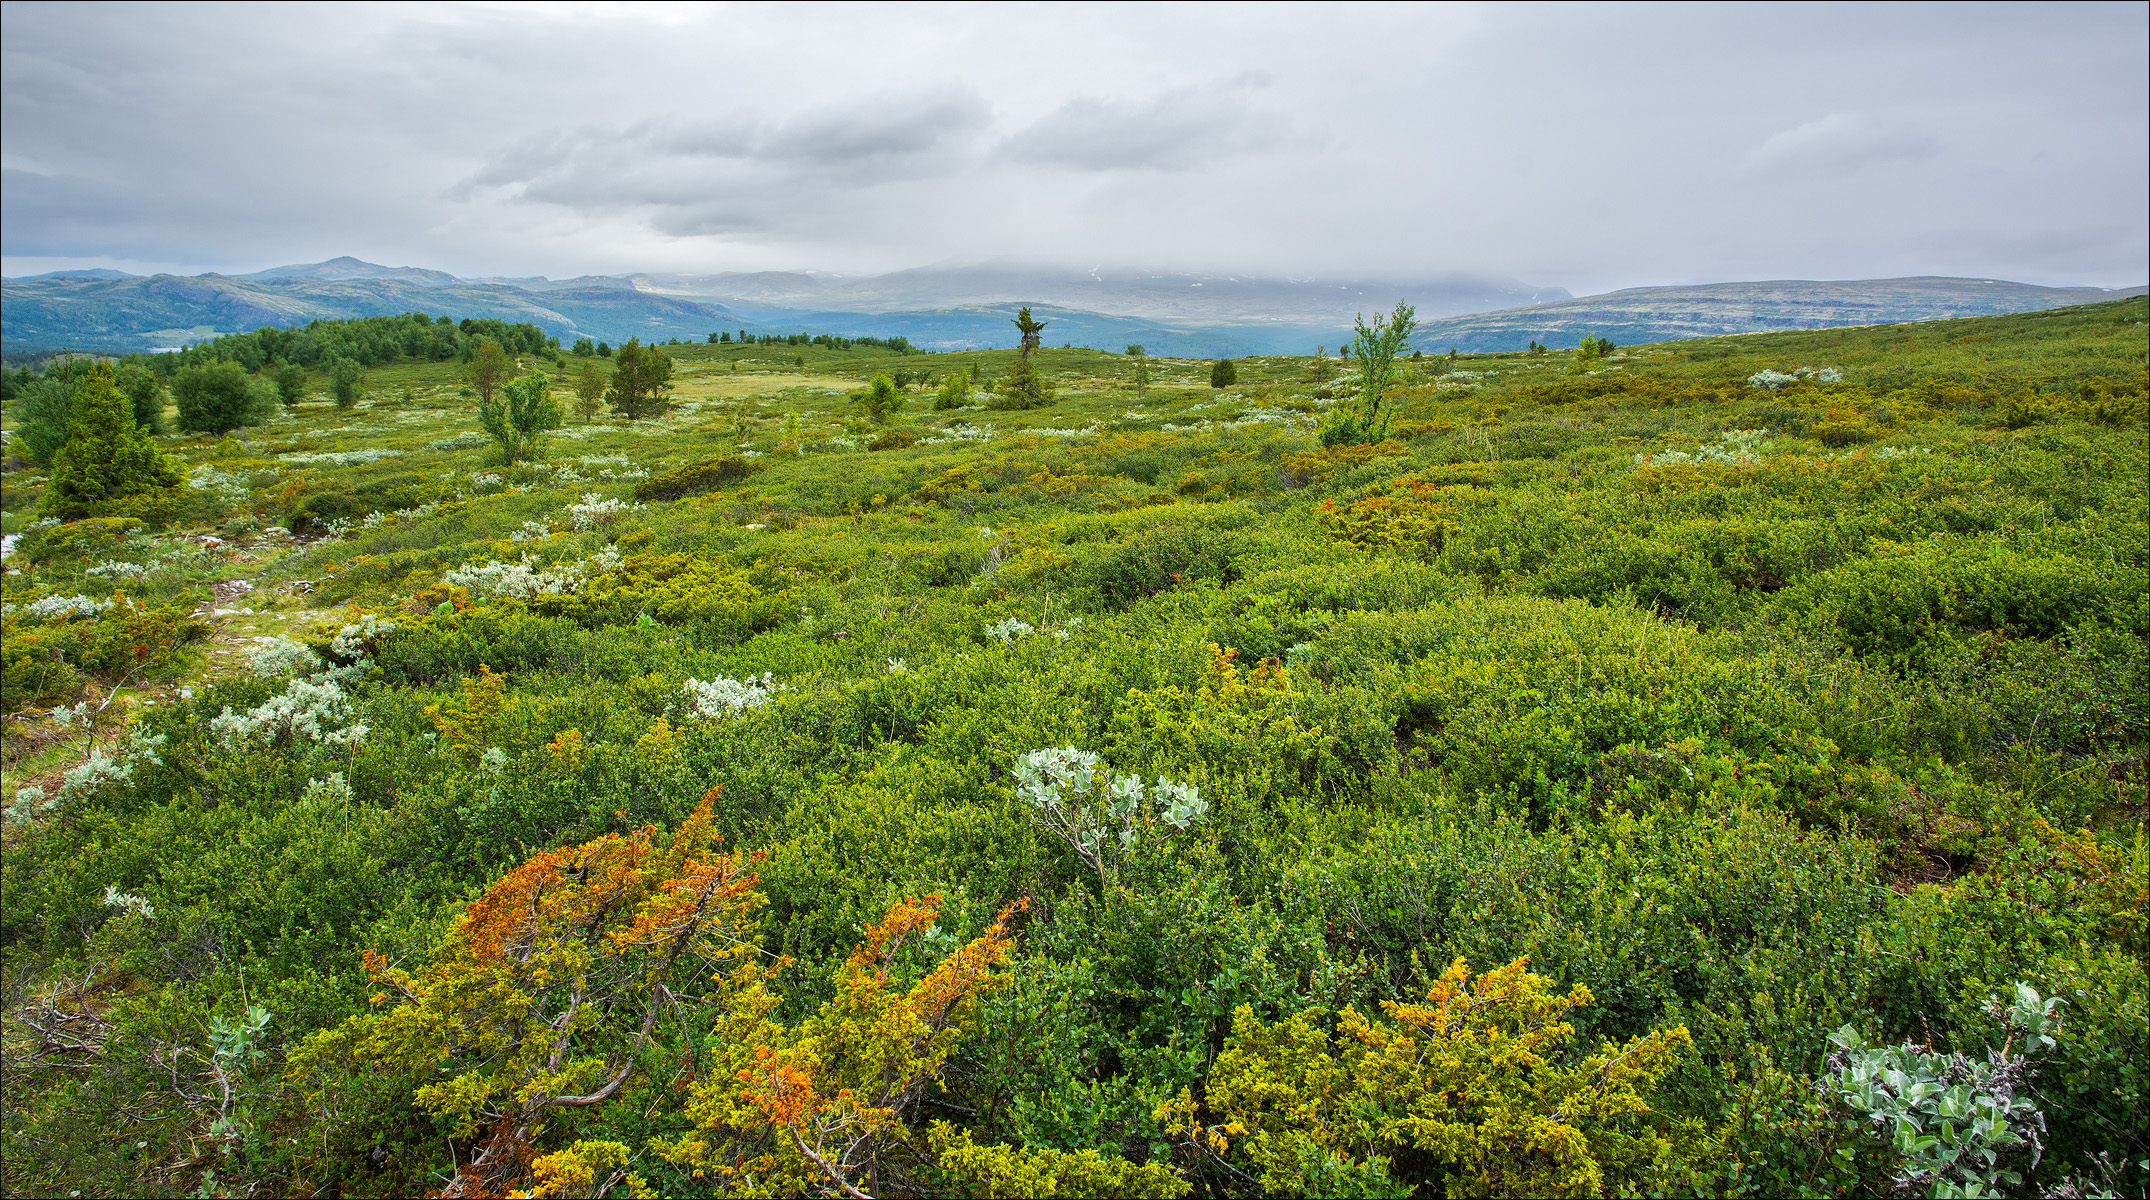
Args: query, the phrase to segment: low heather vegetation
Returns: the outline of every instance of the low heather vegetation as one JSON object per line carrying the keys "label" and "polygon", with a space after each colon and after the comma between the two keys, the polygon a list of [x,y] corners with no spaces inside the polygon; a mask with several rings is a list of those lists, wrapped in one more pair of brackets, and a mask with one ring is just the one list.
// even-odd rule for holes
{"label": "low heather vegetation", "polygon": [[1363,330],[1354,354],[1206,362],[1047,347],[949,356],[831,338],[563,348],[526,328],[410,317],[230,337],[160,360],[57,360],[7,376],[4,867],[0,867],[5,1109],[0,1191],[67,1195],[2140,1195],[2146,1175],[2146,608],[2145,305],[2141,298],[2037,314],[1549,353],[1413,354],[1406,307]]}

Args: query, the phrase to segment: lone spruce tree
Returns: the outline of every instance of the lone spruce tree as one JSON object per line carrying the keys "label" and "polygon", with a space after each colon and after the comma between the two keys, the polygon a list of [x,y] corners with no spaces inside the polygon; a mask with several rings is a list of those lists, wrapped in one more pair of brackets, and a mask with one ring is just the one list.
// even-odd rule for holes
{"label": "lone spruce tree", "polygon": [[67,424],[66,440],[54,460],[52,480],[40,502],[40,515],[69,520],[127,510],[155,512],[177,496],[183,477],[179,465],[158,450],[146,431],[137,424],[129,397],[118,387],[113,368],[101,363],[89,368],[73,401]]}
{"label": "lone spruce tree", "polygon": [[1039,407],[1051,403],[1054,398],[1052,391],[1038,375],[1034,359],[1041,342],[1041,333],[1048,323],[1032,319],[1028,306],[1019,309],[1018,317],[1011,319],[1021,332],[1017,364],[991,407],[1002,409],[1023,409]]}

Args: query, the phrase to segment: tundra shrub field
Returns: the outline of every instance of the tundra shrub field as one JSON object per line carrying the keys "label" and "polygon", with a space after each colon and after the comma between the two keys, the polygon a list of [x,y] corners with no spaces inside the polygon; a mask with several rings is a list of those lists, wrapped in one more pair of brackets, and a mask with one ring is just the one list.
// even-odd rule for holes
{"label": "tundra shrub field", "polygon": [[[60,1195],[2092,1195],[2150,1189],[2145,813],[2150,607],[2143,299],[2038,314],[1679,342],[1592,354],[1398,358],[1374,443],[1333,434],[1362,380],[1330,360],[1255,357],[1213,364],[1072,349],[928,355],[869,345],[637,346],[638,381],[605,383],[618,361],[490,342],[518,396],[552,395],[505,456],[456,342],[373,346],[356,386],[253,335],[187,351],[188,371],[226,361],[291,393],[228,434],[133,434],[174,458],[183,489],[124,512],[41,508],[53,478],[9,443],[0,681],[5,730],[0,1191]],[[51,408],[82,370],[60,363],[9,388]]]}

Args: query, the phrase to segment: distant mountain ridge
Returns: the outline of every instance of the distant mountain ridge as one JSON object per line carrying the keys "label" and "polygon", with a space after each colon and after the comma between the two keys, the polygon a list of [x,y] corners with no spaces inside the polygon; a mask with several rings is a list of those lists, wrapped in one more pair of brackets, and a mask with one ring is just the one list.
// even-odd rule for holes
{"label": "distant mountain ridge", "polygon": [[1419,280],[1297,279],[1248,274],[1160,272],[1102,266],[1085,271],[991,265],[965,268],[920,268],[861,278],[809,273],[770,272],[699,275],[640,274],[630,277],[641,290],[710,299],[745,312],[757,308],[881,313],[926,311],[989,304],[1032,304],[1143,320],[1210,325],[1269,324],[1348,328],[1355,315],[1385,310],[1407,297],[1426,318],[1570,299],[1567,289],[1536,287],[1512,280],[1457,275]]}
{"label": "distant mountain ridge", "polygon": [[391,268],[365,262],[350,256],[344,256],[318,263],[283,266],[237,277],[255,281],[294,279],[312,279],[336,281],[367,280],[388,280],[431,287],[454,286],[462,282],[451,274],[438,270],[410,267]]}
{"label": "distant mountain ridge", "polygon": [[1478,313],[1424,323],[1415,339],[1420,347],[1486,351],[1517,350],[1533,340],[1555,347],[1572,347],[1591,334],[1625,345],[1706,336],[1904,322],[2031,311],[2111,300],[2144,293],[2145,288],[2048,287],[2007,281],[1932,277],[1847,281],[1785,280],[1636,288],[1540,305]]}
{"label": "distant mountain ridge", "polygon": [[868,277],[811,272],[591,275],[559,280],[538,276],[465,279],[424,267],[386,267],[347,256],[239,275],[139,276],[102,268],[0,280],[0,348],[13,352],[66,348],[121,352],[171,346],[251,328],[407,312],[532,322],[561,338],[699,340],[715,330],[905,337],[926,349],[1006,347],[1017,339],[1009,317],[1024,304],[1050,319],[1045,341],[1109,348],[1137,341],[1156,354],[1189,357],[1308,352],[1345,341],[1352,319],[1409,299],[1421,314],[1418,347],[1513,351],[1534,339],[1560,349],[1592,333],[1626,344],[1688,337],[2028,311],[2114,298],[2145,289],[2056,288],[2005,281],[1930,277],[1849,281],[1785,280],[1628,289],[1589,298],[1503,279],[1454,275],[1407,283],[1094,268],[1087,271],[1005,265],[921,268]]}
{"label": "distant mountain ridge", "polygon": [[222,333],[310,322],[412,312],[532,323],[564,339],[586,336],[605,340],[701,338],[714,329],[742,329],[748,322],[720,305],[612,286],[572,286],[543,292],[504,284],[461,281],[446,273],[416,268],[386,268],[347,259],[303,267],[277,268],[247,276],[193,276],[68,273],[0,281],[0,347],[10,352],[66,348],[125,352],[179,345]]}

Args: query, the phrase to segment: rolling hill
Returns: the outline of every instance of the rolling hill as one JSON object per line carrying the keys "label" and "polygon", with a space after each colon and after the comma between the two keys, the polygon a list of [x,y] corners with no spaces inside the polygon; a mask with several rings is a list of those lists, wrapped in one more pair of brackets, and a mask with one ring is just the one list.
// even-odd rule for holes
{"label": "rolling hill", "polygon": [[1422,317],[1417,346],[1488,351],[1521,349],[1533,339],[1561,349],[1593,333],[1619,343],[1985,315],[2053,308],[2137,294],[2144,289],[2058,288],[2005,281],[1932,277],[1846,281],[1785,280],[1635,288],[1585,298],[1509,280],[1454,276],[1408,282],[1015,267],[930,268],[856,277],[817,272],[591,275],[555,280],[540,276],[467,279],[420,267],[388,267],[344,257],[235,276],[133,276],[103,268],[5,280],[0,345],[11,354],[65,348],[122,352],[180,345],[227,331],[414,311],[531,322],[562,338],[698,340],[719,329],[906,338],[924,350],[1011,347],[1017,336],[1008,318],[1026,304],[1048,320],[1047,342],[1114,349],[1135,342],[1158,354],[1196,358],[1306,352],[1347,341],[1352,319],[1408,297]]}
{"label": "rolling hill", "polygon": [[585,336],[607,340],[701,338],[713,329],[742,327],[746,322],[719,304],[598,283],[543,292],[502,283],[466,282],[444,273],[412,268],[377,268],[351,260],[335,260],[370,269],[365,275],[285,267],[241,277],[219,275],[118,277],[73,273],[4,282],[4,314],[0,314],[0,342],[8,352],[69,348],[126,352],[183,344],[219,333],[311,321],[420,312],[531,322],[562,338]]}
{"label": "rolling hill", "polygon": [[1415,340],[1422,348],[1449,347],[1473,351],[1521,350],[1531,339],[1559,348],[1575,347],[1583,336],[1594,334],[1623,345],[1694,337],[1890,323],[2023,312],[2099,302],[2142,293],[2146,289],[2059,288],[2004,281],[1935,277],[1850,281],[1789,280],[1641,288],[1425,322]]}

